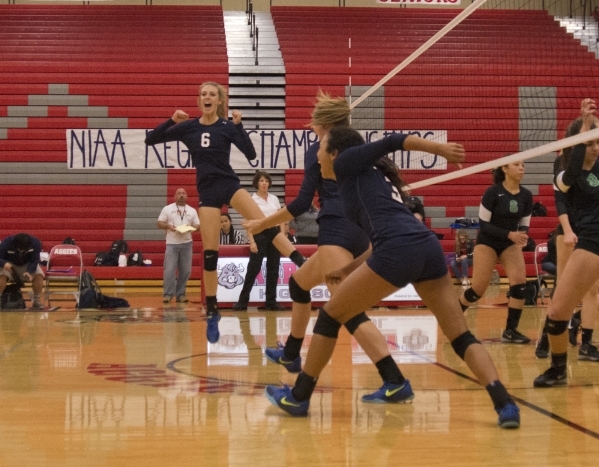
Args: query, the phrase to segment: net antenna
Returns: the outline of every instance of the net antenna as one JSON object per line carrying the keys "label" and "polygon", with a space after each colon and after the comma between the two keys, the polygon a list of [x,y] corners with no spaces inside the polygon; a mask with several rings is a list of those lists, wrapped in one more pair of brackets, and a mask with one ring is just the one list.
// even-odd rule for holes
{"label": "net antenna", "polygon": [[355,101],[350,104],[350,109],[354,108],[366,99],[373,93],[382,86],[426,51],[469,16],[488,0],[477,0],[465,9],[446,25],[396,67],[392,70],[384,77],[365,92]]}
{"label": "net antenna", "polygon": [[599,139],[599,127],[590,131],[582,133],[521,152],[472,166],[459,170],[409,184],[408,189],[413,189],[420,188],[447,181],[499,167],[517,161],[522,161],[555,151],[556,152],[568,147],[570,147],[596,139]]}

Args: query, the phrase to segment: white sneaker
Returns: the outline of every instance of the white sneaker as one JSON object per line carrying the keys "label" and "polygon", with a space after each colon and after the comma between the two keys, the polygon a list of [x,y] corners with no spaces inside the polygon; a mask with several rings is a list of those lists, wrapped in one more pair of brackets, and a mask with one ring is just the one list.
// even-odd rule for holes
{"label": "white sneaker", "polygon": [[465,277],[462,281],[462,286],[464,289],[469,287],[470,285],[470,281],[466,278]]}

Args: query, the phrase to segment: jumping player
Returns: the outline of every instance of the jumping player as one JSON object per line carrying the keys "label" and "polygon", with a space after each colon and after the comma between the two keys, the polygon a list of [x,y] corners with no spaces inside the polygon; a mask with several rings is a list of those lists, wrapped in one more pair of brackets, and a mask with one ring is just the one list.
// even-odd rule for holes
{"label": "jumping player", "polygon": [[493,270],[498,260],[506,272],[510,284],[506,328],[502,335],[502,342],[524,344],[529,343],[530,339],[517,330],[524,304],[526,284],[526,268],[522,248],[527,244],[533,201],[532,193],[519,184],[524,174],[524,162],[518,161],[496,168],[493,172],[494,184],[486,190],[482,198],[479,210],[480,230],[474,250],[473,274],[471,287],[464,291],[460,299],[464,311],[483,296],[491,280]]}
{"label": "jumping player", "polygon": [[[499,417],[498,424],[504,428],[514,428],[520,425],[519,410],[498,378],[495,367],[488,353],[468,330],[463,314],[455,297],[442,248],[434,233],[416,219],[401,200],[402,184],[396,167],[385,155],[395,150],[415,150],[438,154],[455,164],[464,160],[464,148],[458,144],[440,144],[410,135],[394,134],[374,143],[366,144],[358,132],[348,127],[332,127],[322,140],[318,155],[323,178],[336,179],[345,214],[367,233],[373,246],[372,254],[367,261],[360,264],[356,261],[338,273],[331,274],[328,279],[335,280],[349,273],[330,300],[320,311],[303,371],[299,374],[294,388],[269,386],[265,390],[267,398],[274,404],[294,416],[306,416],[309,408],[309,402],[319,376],[332,355],[340,326],[393,292],[412,282],[417,292],[436,317],[443,332],[449,338],[456,353],[462,357],[479,380],[487,388]],[[401,392],[402,388],[390,387],[386,393]]]}
{"label": "jumping player", "polygon": [[[229,205],[235,209],[246,219],[257,219],[265,216],[247,191],[241,188],[239,178],[230,166],[230,149],[232,144],[239,148],[248,160],[256,159],[256,153],[248,134],[243,128],[241,121],[242,113],[236,110],[232,111],[233,121],[227,120],[227,94],[222,86],[211,81],[201,84],[198,105],[202,115],[199,119],[189,119],[189,115],[181,110],[176,110],[172,117],[148,133],[145,143],[151,145],[171,141],[181,141],[187,146],[190,152],[193,165],[196,169],[196,184],[200,200],[199,215],[204,254],[204,270],[203,285],[206,291],[206,298],[208,325],[207,333],[209,342],[218,342],[219,335],[217,322],[220,318],[216,297],[217,287],[217,267],[220,230],[220,220],[222,205]],[[280,231],[271,240],[280,252],[299,265],[303,264],[304,258]]]}

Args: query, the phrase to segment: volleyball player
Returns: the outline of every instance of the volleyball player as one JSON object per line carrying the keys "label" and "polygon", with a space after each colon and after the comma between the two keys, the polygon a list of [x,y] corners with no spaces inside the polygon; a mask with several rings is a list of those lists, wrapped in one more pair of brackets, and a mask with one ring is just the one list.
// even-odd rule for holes
{"label": "volleyball player", "polygon": [[[312,310],[310,290],[324,281],[327,274],[350,263],[362,255],[369,255],[369,240],[363,230],[344,216],[335,180],[322,177],[317,157],[320,145],[317,141],[308,150],[305,161],[305,174],[297,197],[285,207],[269,217],[244,223],[246,229],[256,232],[294,218],[309,210],[316,191],[319,196],[320,209],[318,219],[318,250],[290,277],[289,290],[293,301],[291,331],[284,346],[280,344],[275,348],[266,348],[265,354],[269,361],[282,365],[291,373],[301,372],[301,359],[300,352]],[[377,368],[385,384],[399,384],[401,379],[399,369],[391,356],[385,339],[363,311],[345,323],[345,327],[356,339]],[[311,126],[321,140],[332,126],[348,125],[351,111],[346,99],[342,97],[332,97],[320,91],[312,115]],[[406,402],[414,396],[407,380],[405,388],[389,397],[381,397],[380,391],[364,396],[363,402]],[[336,292],[337,284],[327,284],[331,294]]]}
{"label": "volleyball player", "polygon": [[[256,159],[256,153],[253,145],[241,122],[242,114],[236,110],[232,111],[233,121],[227,120],[227,94],[222,86],[211,81],[201,84],[198,100],[198,106],[202,114],[200,118],[190,119],[188,114],[181,110],[176,110],[172,117],[148,133],[144,143],[151,145],[171,141],[181,141],[188,147],[193,165],[196,169],[196,184],[200,200],[199,215],[204,254],[204,273],[202,286],[205,287],[208,323],[207,333],[209,342],[215,342],[219,339],[218,322],[220,315],[217,304],[217,267],[220,230],[221,207],[228,204],[247,219],[261,218],[265,216],[246,190],[241,188],[239,178],[230,166],[230,149],[232,144],[239,148],[248,160]],[[280,252],[299,265],[303,264],[304,258],[281,232],[270,239]]]}
{"label": "volleyball player", "polygon": [[[567,383],[567,373],[568,323],[575,307],[599,278],[599,164],[597,160],[599,153],[599,140],[592,140],[585,144],[576,145],[573,149],[565,170],[555,176],[555,186],[568,196],[569,204],[573,209],[577,240],[574,248],[556,285],[553,297],[548,307],[546,328],[548,333],[551,353],[551,367],[534,380],[534,386],[547,388]],[[595,127],[596,104],[591,98],[582,101],[582,123],[580,134]]]}
{"label": "volleyball player", "polygon": [[509,284],[508,314],[505,328],[501,339],[503,343],[527,344],[531,340],[517,330],[524,304],[526,283],[526,267],[522,248],[527,244],[533,201],[532,193],[520,185],[524,172],[524,162],[518,161],[494,169],[493,174],[494,184],[484,192],[479,209],[480,230],[474,250],[473,273],[471,287],[463,291],[460,301],[464,311],[483,296],[491,280],[493,270],[498,260],[508,276]]}
{"label": "volleyball player", "polygon": [[[320,309],[304,368],[297,378],[295,388],[267,386],[265,390],[267,398],[275,405],[294,416],[307,416],[310,399],[319,376],[331,357],[340,326],[403,286],[413,283],[417,292],[436,317],[443,332],[449,339],[456,353],[463,358],[480,382],[488,391],[499,415],[498,424],[504,428],[514,428],[520,425],[519,410],[498,378],[496,369],[488,353],[469,331],[454,292],[442,248],[434,233],[417,220],[401,200],[402,185],[397,168],[385,155],[395,150],[415,150],[438,154],[454,164],[464,160],[464,148],[458,144],[440,144],[411,135],[395,134],[366,145],[359,133],[349,127],[335,126],[323,138],[318,154],[323,178],[337,179],[339,194],[345,214],[368,234],[373,246],[372,255],[364,262],[354,261],[340,272],[328,276],[331,281],[347,275],[327,304]],[[379,391],[384,394],[401,393],[405,386],[401,384],[383,386]]]}

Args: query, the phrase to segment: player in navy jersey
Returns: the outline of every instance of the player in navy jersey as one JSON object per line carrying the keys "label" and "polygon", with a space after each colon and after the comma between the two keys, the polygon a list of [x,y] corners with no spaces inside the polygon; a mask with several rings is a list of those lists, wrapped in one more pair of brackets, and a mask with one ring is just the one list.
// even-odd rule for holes
{"label": "player in navy jersey", "polygon": [[510,286],[506,327],[502,335],[502,342],[525,344],[531,340],[517,330],[524,304],[526,284],[526,267],[522,249],[527,243],[533,203],[532,193],[519,184],[524,174],[524,162],[518,161],[496,168],[493,172],[494,184],[486,190],[482,198],[479,210],[480,229],[473,255],[473,271],[471,287],[464,291],[460,299],[464,311],[483,296],[491,280],[493,270],[498,260],[507,274]]}
{"label": "player in navy jersey", "polygon": [[[534,380],[534,387],[553,387],[567,383],[567,356],[568,338],[567,327],[573,310],[584,296],[599,278],[599,163],[597,159],[599,155],[599,140],[592,140],[585,144],[579,144],[573,148],[565,169],[556,175],[554,181],[556,187],[562,192],[567,194],[568,202],[573,209],[570,213],[570,221],[574,222],[577,240],[574,248],[557,283],[547,314],[546,328],[548,333],[551,353],[551,367]],[[582,123],[580,134],[596,127],[595,115],[598,108],[592,99],[585,99],[582,103]]]}
{"label": "player in navy jersey", "polygon": [[[198,106],[202,114],[200,118],[190,119],[188,114],[181,110],[176,110],[172,117],[152,131],[148,132],[145,143],[151,145],[172,141],[181,141],[188,147],[193,165],[196,169],[196,184],[200,200],[199,217],[204,253],[204,270],[203,285],[206,291],[207,316],[209,319],[208,340],[215,343],[219,337],[217,322],[220,318],[216,299],[217,285],[217,267],[220,230],[220,219],[222,206],[227,204],[234,208],[246,219],[257,219],[265,216],[246,190],[241,188],[239,178],[230,166],[230,155],[231,143],[239,148],[248,160],[256,159],[256,152],[247,132],[243,128],[241,121],[242,113],[236,110],[232,111],[233,121],[226,120],[227,96],[225,89],[219,84],[211,82],[201,84]],[[289,257],[298,265],[303,264],[303,257],[280,231],[271,240],[282,254]]]}
{"label": "player in navy jersey", "polygon": [[[289,282],[290,295],[293,301],[291,330],[285,345],[266,349],[265,354],[270,361],[284,366],[290,373],[301,372],[301,361],[300,352],[312,310],[310,290],[324,281],[327,274],[350,263],[356,258],[369,252],[369,239],[359,227],[344,216],[335,180],[323,178],[320,171],[317,155],[320,146],[318,141],[308,149],[305,160],[305,174],[297,198],[276,213],[266,218],[243,223],[246,229],[257,231],[296,217],[310,209],[314,195],[318,193],[321,209],[318,216],[318,249],[299,270],[292,275]],[[376,366],[385,384],[400,384],[400,372],[389,351],[385,338],[363,311],[344,324]],[[320,140],[332,126],[349,125],[350,107],[344,97],[335,98],[320,92],[312,116],[311,126]],[[363,402],[397,402],[411,400],[413,393],[406,381],[406,388],[390,397],[379,398],[379,392],[363,396]],[[328,284],[331,294],[335,293],[337,284]]]}
{"label": "player in navy jersey", "polygon": [[[460,144],[440,144],[411,135],[395,134],[368,145],[354,129],[338,126],[330,129],[321,142],[318,157],[323,178],[336,179],[344,212],[350,220],[357,223],[368,235],[372,245],[372,254],[364,263],[356,260],[341,270],[328,275],[328,281],[337,281],[346,275],[336,292],[319,312],[305,365],[298,377],[294,388],[267,386],[266,395],[272,403],[294,416],[306,416],[309,408],[309,401],[319,376],[332,355],[340,326],[403,286],[412,283],[419,295],[436,317],[443,332],[449,339],[456,353],[463,358],[480,382],[487,388],[499,417],[498,424],[504,428],[514,428],[520,425],[519,410],[498,378],[496,369],[488,353],[469,331],[454,292],[451,278],[448,273],[443,250],[435,234],[415,218],[402,201],[401,193],[402,187],[397,168],[385,155],[396,150],[416,150],[440,155],[455,164],[464,160],[464,149]],[[400,385],[383,386],[378,392],[387,397],[404,391],[406,381],[402,374]]]}

